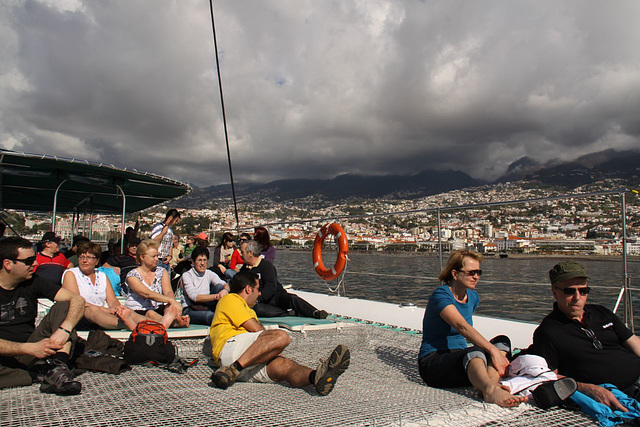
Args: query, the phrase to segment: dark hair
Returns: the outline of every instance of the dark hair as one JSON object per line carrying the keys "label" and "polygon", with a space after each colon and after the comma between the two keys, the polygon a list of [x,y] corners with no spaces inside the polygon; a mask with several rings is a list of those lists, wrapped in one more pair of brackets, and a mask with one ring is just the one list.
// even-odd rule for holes
{"label": "dark hair", "polygon": [[96,243],[89,241],[81,241],[78,245],[76,253],[79,257],[82,254],[90,254],[95,256],[100,259],[102,254],[102,250],[101,246]]}
{"label": "dark hair", "polygon": [[179,217],[181,216],[180,212],[176,209],[169,209],[166,214],[165,221],[166,221],[170,218]]}
{"label": "dark hair", "polygon": [[248,233],[241,233],[239,236],[239,240],[245,239],[248,240],[252,240],[252,236]]}
{"label": "dark hair", "polygon": [[222,236],[220,245],[218,246],[223,246],[224,244],[229,242],[233,242],[235,239],[233,234],[229,232],[225,232]]}
{"label": "dark hair", "polygon": [[193,251],[191,255],[191,259],[195,261],[199,256],[204,255],[209,259],[210,255],[209,249],[203,246],[196,246]]}
{"label": "dark hair", "polygon": [[6,226],[5,224],[0,222],[0,236],[4,235],[5,229],[6,231]]}
{"label": "dark hair", "polygon": [[91,241],[90,240],[90,239],[82,235],[77,235],[73,237],[72,242],[72,246],[75,246],[82,243]]}
{"label": "dark hair", "polygon": [[18,257],[19,249],[33,249],[33,244],[28,240],[18,236],[12,236],[4,239],[0,240],[0,264],[6,259],[14,259]]}
{"label": "dark hair", "polygon": [[141,243],[141,239],[135,236],[127,240],[127,246],[137,246]]}
{"label": "dark hair", "polygon": [[272,246],[270,242],[270,238],[268,230],[265,227],[259,226],[254,228],[254,239],[259,243],[262,250],[265,250]]}
{"label": "dark hair", "polygon": [[459,271],[463,266],[465,258],[470,258],[482,263],[483,256],[477,252],[470,250],[457,250],[452,253],[449,258],[446,264],[440,273],[438,279],[443,282],[449,284],[453,280],[452,271],[455,270]]}
{"label": "dark hair", "polygon": [[253,288],[256,280],[258,278],[257,274],[249,270],[245,270],[247,271],[242,271],[236,274],[233,278],[230,285],[230,292],[235,294],[241,293],[244,288],[248,285]]}

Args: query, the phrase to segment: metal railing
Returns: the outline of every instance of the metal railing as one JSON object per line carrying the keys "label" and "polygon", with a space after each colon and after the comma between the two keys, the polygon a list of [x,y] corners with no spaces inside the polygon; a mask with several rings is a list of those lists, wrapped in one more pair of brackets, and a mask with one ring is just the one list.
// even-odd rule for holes
{"label": "metal railing", "polygon": [[[448,206],[439,206],[393,212],[389,212],[349,215],[340,215],[307,219],[282,221],[259,224],[265,227],[288,224],[303,224],[322,223],[330,221],[360,219],[382,217],[402,216],[425,213],[436,213],[437,217],[438,243],[438,252],[441,269],[444,264],[442,234],[441,213],[451,211],[477,209],[532,203],[540,203],[552,201],[589,198],[599,196],[620,196],[620,215],[622,235],[622,260],[624,277],[619,296],[614,310],[616,312],[621,302],[623,307],[623,321],[635,334],[634,312],[633,308],[631,280],[628,270],[626,208],[626,188],[610,190],[582,193],[570,193],[547,197],[532,198]],[[225,231],[233,231],[252,230],[253,226],[247,226]]]}

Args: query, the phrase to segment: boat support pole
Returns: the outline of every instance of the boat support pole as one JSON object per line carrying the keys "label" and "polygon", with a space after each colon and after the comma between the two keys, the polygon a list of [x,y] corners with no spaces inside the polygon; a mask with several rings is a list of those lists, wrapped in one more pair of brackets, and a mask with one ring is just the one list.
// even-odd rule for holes
{"label": "boat support pole", "polygon": [[120,186],[116,184],[116,187],[119,191],[121,194],[123,198],[121,224],[121,232],[120,245],[121,253],[124,254],[124,241],[125,225],[126,203],[126,196],[124,192]]}
{"label": "boat support pole", "polygon": [[56,217],[57,203],[58,195],[59,191],[63,184],[67,182],[68,180],[69,179],[64,179],[58,186],[54,194],[54,198],[52,216],[52,232],[56,233],[55,232],[56,224]]}
{"label": "boat support pole", "polygon": [[633,302],[631,292],[627,261],[627,245],[626,222],[626,195],[624,191],[621,194],[621,200],[622,234],[624,281],[625,290],[624,299],[624,321],[634,334],[635,330],[633,311]]}
{"label": "boat support pole", "polygon": [[441,236],[442,232],[441,231],[441,211],[439,206],[437,209],[437,214],[438,236],[439,258],[440,266],[440,270],[442,270],[443,266],[443,260]]}

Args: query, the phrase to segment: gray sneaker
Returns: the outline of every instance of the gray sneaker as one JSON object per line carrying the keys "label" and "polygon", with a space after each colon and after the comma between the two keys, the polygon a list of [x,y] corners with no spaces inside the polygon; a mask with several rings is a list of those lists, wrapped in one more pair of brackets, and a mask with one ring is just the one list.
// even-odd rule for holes
{"label": "gray sneaker", "polygon": [[319,395],[323,396],[329,394],[332,390],[337,379],[348,367],[350,362],[350,352],[342,343],[335,348],[326,360],[322,361],[316,370],[315,377],[314,386]]}
{"label": "gray sneaker", "polygon": [[237,377],[239,373],[233,366],[222,366],[214,372],[211,377],[211,380],[216,387],[222,389],[226,389],[235,383]]}
{"label": "gray sneaker", "polygon": [[74,380],[74,375],[66,364],[60,360],[54,359],[49,359],[48,363],[52,366],[42,379],[42,383],[40,391],[44,393],[51,393],[59,395],[75,395],[80,393],[82,389],[82,384],[79,382]]}

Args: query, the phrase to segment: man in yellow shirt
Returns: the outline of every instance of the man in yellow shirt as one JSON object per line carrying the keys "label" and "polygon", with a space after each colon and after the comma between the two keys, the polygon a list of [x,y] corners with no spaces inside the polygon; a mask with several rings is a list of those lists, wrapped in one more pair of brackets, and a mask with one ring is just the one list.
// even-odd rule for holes
{"label": "man in yellow shirt", "polygon": [[336,380],[349,366],[350,358],[349,350],[343,345],[338,345],[326,360],[322,361],[315,370],[301,365],[288,358],[282,357],[281,353],[290,343],[290,336],[283,330],[264,330],[252,308],[260,295],[258,276],[249,270],[235,274],[230,287],[231,291],[218,302],[210,330],[213,357],[220,362],[221,367],[212,374],[211,380],[216,387],[226,389],[236,381],[261,382],[269,383],[285,380],[294,387],[302,387],[312,384],[320,395],[326,395],[332,390]]}

